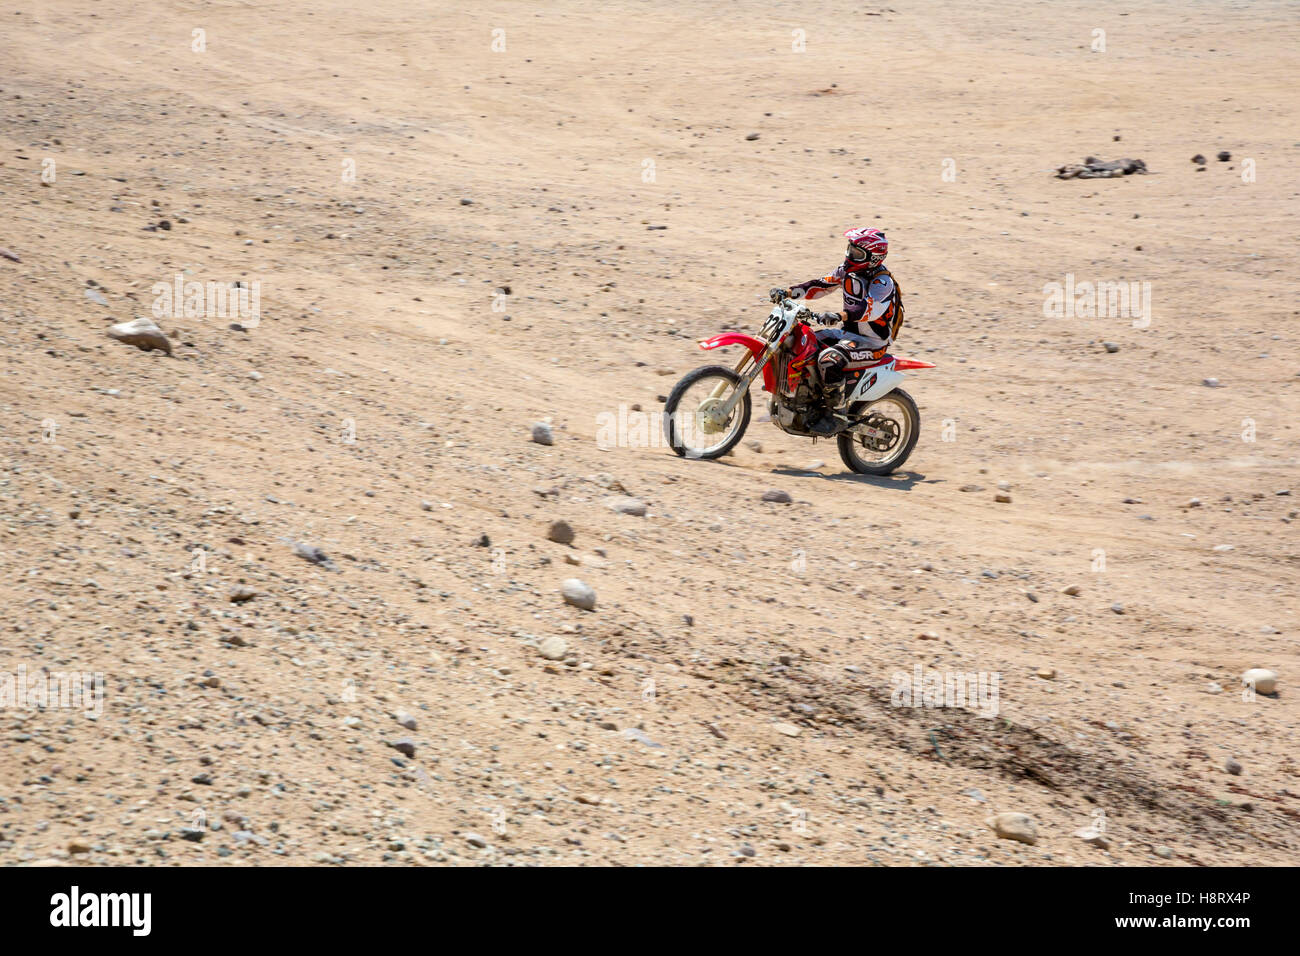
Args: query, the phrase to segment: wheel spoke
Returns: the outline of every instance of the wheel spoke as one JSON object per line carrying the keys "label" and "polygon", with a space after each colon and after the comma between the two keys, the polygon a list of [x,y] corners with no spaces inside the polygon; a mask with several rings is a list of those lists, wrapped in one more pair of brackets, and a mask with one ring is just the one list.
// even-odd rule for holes
{"label": "wheel spoke", "polygon": [[[742,423],[741,404],[744,400],[743,395],[729,415],[721,416],[721,409],[731,396],[734,386],[728,379],[718,376],[701,378],[684,391],[672,413],[671,427],[674,436],[688,457],[702,457],[725,445]],[[713,394],[720,391],[720,396]]]}
{"label": "wheel spoke", "polygon": [[850,438],[853,457],[863,465],[877,468],[886,467],[907,453],[910,448],[914,424],[909,409],[899,400],[888,396],[870,405],[864,410],[866,414],[865,428],[861,427],[853,430]]}

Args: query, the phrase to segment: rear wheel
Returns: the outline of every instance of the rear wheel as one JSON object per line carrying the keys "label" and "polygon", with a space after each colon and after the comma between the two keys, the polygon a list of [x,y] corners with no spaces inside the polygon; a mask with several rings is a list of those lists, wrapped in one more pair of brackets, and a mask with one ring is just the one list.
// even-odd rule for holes
{"label": "rear wheel", "polygon": [[869,403],[857,403],[848,411],[852,418],[867,418],[862,424],[840,434],[837,439],[839,450],[844,464],[853,471],[861,474],[886,475],[900,467],[910,455],[919,436],[920,412],[909,394],[900,389],[895,389],[881,398]]}
{"label": "rear wheel", "polygon": [[743,379],[733,370],[723,366],[707,366],[693,371],[680,380],[669,395],[664,410],[664,433],[669,445],[678,456],[706,459],[715,459],[727,453],[738,443],[748,426],[751,414],[751,398],[746,388],[729,415],[723,415],[721,410],[736,388],[744,387]]}

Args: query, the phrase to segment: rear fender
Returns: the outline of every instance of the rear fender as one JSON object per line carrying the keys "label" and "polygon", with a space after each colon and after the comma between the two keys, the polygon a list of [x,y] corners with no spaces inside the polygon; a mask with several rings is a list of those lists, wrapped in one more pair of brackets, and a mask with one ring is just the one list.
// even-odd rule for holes
{"label": "rear fender", "polygon": [[901,385],[905,376],[894,370],[892,366],[883,365],[878,367],[866,369],[862,374],[853,392],[849,397],[848,402],[874,401]]}
{"label": "rear fender", "polygon": [[[726,332],[698,342],[699,347],[704,350],[710,350],[731,345],[741,345],[747,347],[756,363],[761,357],[768,344],[763,340],[746,334],[735,332]],[[764,390],[774,393],[776,384],[775,375],[770,362],[762,367]]]}

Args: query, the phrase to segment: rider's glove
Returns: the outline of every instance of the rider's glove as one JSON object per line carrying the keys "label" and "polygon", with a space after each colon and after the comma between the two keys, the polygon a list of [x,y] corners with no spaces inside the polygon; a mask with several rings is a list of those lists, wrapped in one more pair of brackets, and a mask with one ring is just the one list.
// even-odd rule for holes
{"label": "rider's glove", "polygon": [[774,303],[780,301],[781,299],[789,297],[790,290],[782,288],[772,288],[769,292],[770,301]]}
{"label": "rider's glove", "polygon": [[836,312],[815,313],[814,317],[817,322],[823,325],[833,325],[841,322],[841,314]]}

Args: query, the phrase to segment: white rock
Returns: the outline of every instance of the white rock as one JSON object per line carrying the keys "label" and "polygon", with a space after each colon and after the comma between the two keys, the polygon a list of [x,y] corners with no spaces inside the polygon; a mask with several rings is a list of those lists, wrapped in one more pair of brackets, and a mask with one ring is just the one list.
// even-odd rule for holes
{"label": "white rock", "polygon": [[1036,843],[1038,838],[1036,824],[1033,818],[1023,813],[1015,812],[1003,812],[987,818],[985,822],[994,830],[999,838],[1008,839],[1032,845]]}
{"label": "white rock", "polygon": [[567,652],[567,644],[562,638],[553,635],[545,638],[538,645],[539,655],[548,660],[562,660]]}
{"label": "white rock", "polygon": [[113,325],[108,329],[107,334],[113,338],[146,351],[157,349],[172,355],[172,346],[165,334],[151,318],[141,317],[134,320]]}
{"label": "white rock", "polygon": [[561,587],[563,597],[566,603],[589,611],[594,609],[596,602],[596,595],[594,589],[581,580],[574,578],[563,580]]}
{"label": "white rock", "polygon": [[1274,671],[1260,668],[1253,668],[1243,673],[1241,679],[1244,686],[1254,686],[1255,691],[1261,694],[1271,694],[1275,692],[1278,676]]}
{"label": "white rock", "polygon": [[1074,831],[1074,836],[1081,839],[1085,842],[1102,849],[1108,849],[1110,845],[1109,839],[1100,831],[1092,827],[1088,827]]}

